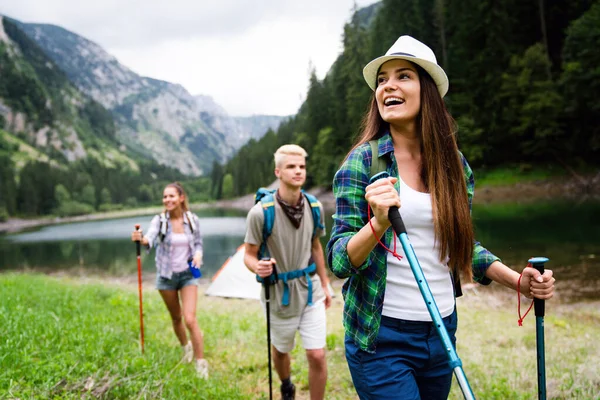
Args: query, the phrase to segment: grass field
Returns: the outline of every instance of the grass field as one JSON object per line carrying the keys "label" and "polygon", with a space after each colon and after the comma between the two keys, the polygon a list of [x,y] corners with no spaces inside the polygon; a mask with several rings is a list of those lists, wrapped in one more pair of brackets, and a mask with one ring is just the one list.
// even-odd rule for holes
{"label": "grass field", "polygon": [[[196,378],[192,364],[181,364],[181,350],[172,332],[169,316],[157,292],[149,286],[144,290],[145,354],[141,354],[139,344],[138,296],[136,286],[98,278],[78,279],[7,273],[0,276],[0,399],[268,399],[268,382],[265,322],[259,302],[198,296],[198,321],[205,334],[206,356],[210,363],[210,380],[204,381]],[[463,362],[465,371],[477,399],[537,399],[535,318],[532,311],[521,328],[517,326],[516,295],[505,289],[479,287],[469,290],[458,302],[459,316],[458,353]],[[561,304],[559,296],[548,303],[545,321],[548,399],[600,399],[600,303]],[[327,354],[329,373],[326,399],[356,399],[344,355],[341,315],[343,306],[338,285],[334,285],[338,296],[328,314]],[[308,399],[307,364],[300,345],[292,353],[292,377],[298,388],[297,399]],[[463,398],[456,382],[449,398]],[[275,398],[279,398],[278,382],[275,378]]]}

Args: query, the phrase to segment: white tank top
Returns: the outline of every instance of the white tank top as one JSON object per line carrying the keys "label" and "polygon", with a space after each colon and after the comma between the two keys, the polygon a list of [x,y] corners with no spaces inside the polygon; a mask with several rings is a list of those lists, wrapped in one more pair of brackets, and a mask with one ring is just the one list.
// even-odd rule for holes
{"label": "white tank top", "polygon": [[171,233],[171,252],[170,256],[171,260],[171,267],[173,272],[180,272],[185,271],[188,267],[187,261],[190,255],[190,248],[187,237],[186,233]]}
{"label": "white tank top", "polygon": [[[443,263],[439,261],[439,245],[435,243],[435,239],[431,199],[430,194],[415,191],[399,179],[401,204],[399,211],[407,231],[407,234],[442,317],[446,317],[453,312],[455,303],[454,292],[448,265],[448,257]],[[402,256],[401,262],[388,251],[387,258],[387,274],[386,287],[382,314],[389,317],[400,319],[416,321],[432,321],[400,242],[396,237],[396,252]]]}

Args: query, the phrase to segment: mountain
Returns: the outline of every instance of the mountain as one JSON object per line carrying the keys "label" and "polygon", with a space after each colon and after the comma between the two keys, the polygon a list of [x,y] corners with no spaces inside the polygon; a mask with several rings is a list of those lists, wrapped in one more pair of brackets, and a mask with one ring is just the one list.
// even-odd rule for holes
{"label": "mountain", "polygon": [[207,96],[193,96],[180,85],[140,76],[121,64],[97,44],[63,28],[54,25],[14,22],[33,39],[79,89],[112,112],[115,118],[118,140],[135,151],[153,158],[161,163],[174,167],[187,174],[200,175],[208,172],[214,161],[222,163],[231,157],[239,147],[252,137],[260,137],[269,128],[276,129],[283,117],[257,116],[239,119],[228,115],[223,109]]}
{"label": "mountain", "polygon": [[196,95],[195,99],[201,111],[201,117],[203,121],[217,131],[223,133],[232,144],[236,150],[246,143],[251,139],[259,139],[269,130],[277,130],[281,122],[285,121],[288,117],[264,115],[255,115],[247,117],[232,117],[209,96],[203,95]]}
{"label": "mountain", "polygon": [[74,161],[90,157],[104,165],[134,170],[138,170],[138,164],[124,152],[117,140],[114,123],[111,114],[92,98],[77,89],[55,63],[50,60],[38,46],[10,20],[0,16],[0,131],[2,142],[7,146],[16,150],[10,152],[18,169],[30,160],[51,160],[57,164]]}

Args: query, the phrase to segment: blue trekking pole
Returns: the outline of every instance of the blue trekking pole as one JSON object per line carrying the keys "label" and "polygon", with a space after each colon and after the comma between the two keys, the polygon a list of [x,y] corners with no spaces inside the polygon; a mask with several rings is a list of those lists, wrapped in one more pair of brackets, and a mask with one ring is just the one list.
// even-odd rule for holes
{"label": "blue trekking pole", "polygon": [[[437,332],[441,340],[449,359],[449,364],[453,370],[465,399],[471,400],[475,398],[471,388],[462,367],[462,363],[453,346],[436,303],[424,275],[421,267],[408,238],[405,226],[399,212],[398,207],[393,206],[388,210],[388,218],[400,241],[410,266]],[[388,173],[384,171],[373,176],[370,181],[371,183],[378,179],[390,177]]]}
{"label": "blue trekking pole", "polygon": [[[546,387],[545,364],[544,329],[545,300],[536,298],[534,298],[534,307],[536,319],[536,335],[537,357],[538,383],[538,400],[546,400]],[[531,265],[542,274],[544,273],[544,264],[550,260],[544,257],[535,257],[528,260]]]}

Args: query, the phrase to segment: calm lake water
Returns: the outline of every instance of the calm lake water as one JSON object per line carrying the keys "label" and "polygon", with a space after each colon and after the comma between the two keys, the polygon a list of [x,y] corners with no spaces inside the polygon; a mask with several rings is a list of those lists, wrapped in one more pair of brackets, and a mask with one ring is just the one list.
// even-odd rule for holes
{"label": "calm lake water", "polygon": [[[525,266],[528,258],[535,256],[544,256],[551,259],[545,267],[553,270],[559,282],[557,286],[563,300],[600,299],[600,202],[577,203],[548,203],[529,205],[475,206],[473,216],[477,238],[483,245],[502,258],[504,262],[518,270]],[[135,246],[129,238],[135,224],[139,222],[146,231],[152,216],[137,217],[49,226],[37,230],[8,235],[0,236],[0,271],[29,269],[45,271],[61,270],[80,273],[82,268],[117,276],[133,275],[137,269]],[[203,277],[210,278],[243,242],[245,230],[245,213],[227,210],[199,210],[199,215],[205,250]],[[150,274],[154,272],[154,252],[147,254],[143,252],[142,260],[144,272]],[[329,232],[332,218],[327,214]]]}

